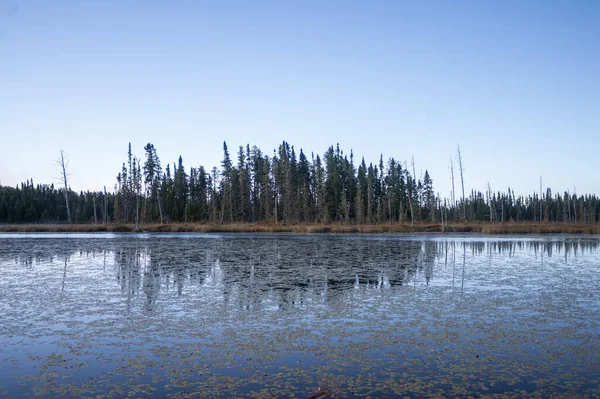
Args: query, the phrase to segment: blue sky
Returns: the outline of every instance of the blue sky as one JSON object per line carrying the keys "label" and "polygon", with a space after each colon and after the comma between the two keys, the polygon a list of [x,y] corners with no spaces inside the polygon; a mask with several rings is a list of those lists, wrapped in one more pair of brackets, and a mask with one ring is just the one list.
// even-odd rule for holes
{"label": "blue sky", "polygon": [[436,191],[447,197],[451,188],[448,164],[459,143],[464,157],[466,189],[484,190],[488,181],[495,190],[511,188],[524,195],[538,189],[540,176],[553,190],[600,194],[600,24],[600,1],[266,1],[0,0],[0,184],[13,185],[32,177],[36,183],[53,182],[57,172],[54,162],[62,147],[70,156],[71,185],[75,190],[112,188],[131,141],[135,154],[143,158],[143,145],[153,142],[164,166],[182,156],[186,168],[202,165],[209,169],[220,164],[224,139],[233,154],[239,145],[255,144],[270,155],[283,139],[307,152],[323,153],[331,143],[375,163],[382,156],[409,161],[414,156],[417,173],[429,169]]}

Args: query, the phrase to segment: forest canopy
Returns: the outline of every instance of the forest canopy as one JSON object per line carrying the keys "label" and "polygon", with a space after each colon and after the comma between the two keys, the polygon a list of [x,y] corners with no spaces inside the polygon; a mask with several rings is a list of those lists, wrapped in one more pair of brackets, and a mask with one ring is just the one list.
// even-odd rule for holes
{"label": "forest canopy", "polygon": [[227,144],[223,142],[221,167],[207,170],[202,166],[185,167],[182,157],[172,164],[162,164],[156,148],[150,143],[143,147],[144,155],[141,159],[135,156],[129,143],[127,154],[111,190],[99,192],[82,191],[76,192],[64,187],[56,187],[52,184],[34,184],[32,178],[16,187],[0,186],[0,223],[60,223],[69,221],[69,216],[73,223],[168,223],[180,222],[222,223],[329,223],[362,224],[439,222],[446,220],[502,222],[510,221],[597,222],[600,214],[599,204],[595,195],[557,194],[549,189],[519,197],[509,188],[506,192],[478,191],[458,195],[453,188],[462,186],[462,159],[458,148],[457,164],[452,167],[453,189],[449,198],[440,196],[434,189],[433,180],[428,171],[418,176],[408,163],[391,158],[373,163],[355,159],[353,151],[346,155],[339,145],[329,147],[322,155],[306,153],[283,141],[270,157],[255,146],[240,146],[233,159]]}

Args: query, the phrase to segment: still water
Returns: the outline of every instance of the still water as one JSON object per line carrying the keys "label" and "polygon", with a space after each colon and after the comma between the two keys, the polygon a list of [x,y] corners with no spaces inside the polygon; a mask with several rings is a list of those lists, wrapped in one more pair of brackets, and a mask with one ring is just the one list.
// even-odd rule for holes
{"label": "still water", "polygon": [[380,397],[526,397],[597,397],[600,393],[600,249],[597,237],[503,237],[421,235],[347,236],[152,234],[0,234],[0,398],[119,398],[123,397],[216,398],[240,397],[261,398],[324,396],[339,398]]}

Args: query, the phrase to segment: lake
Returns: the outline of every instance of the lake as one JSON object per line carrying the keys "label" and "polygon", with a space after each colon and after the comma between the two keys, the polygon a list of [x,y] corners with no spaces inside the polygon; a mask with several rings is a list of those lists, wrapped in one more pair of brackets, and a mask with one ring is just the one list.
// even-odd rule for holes
{"label": "lake", "polygon": [[0,398],[119,398],[123,397],[220,398],[334,397],[339,398],[381,397],[599,397],[600,391],[600,240],[590,236],[518,236],[496,237],[473,235],[330,235],[105,234],[0,234]]}

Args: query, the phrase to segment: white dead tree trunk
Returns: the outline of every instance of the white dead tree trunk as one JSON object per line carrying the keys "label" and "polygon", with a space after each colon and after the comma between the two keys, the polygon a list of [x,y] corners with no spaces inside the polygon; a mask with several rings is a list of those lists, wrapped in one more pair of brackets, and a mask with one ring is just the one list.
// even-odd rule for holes
{"label": "white dead tree trunk", "polygon": [[437,201],[437,208],[438,208],[440,212],[441,222],[441,229],[443,233],[444,231],[444,210],[442,207],[441,203],[441,199],[438,191],[436,199]]}
{"label": "white dead tree trunk", "polygon": [[456,204],[455,197],[455,187],[454,174],[453,159],[451,155],[450,157],[450,165],[451,177],[452,185],[451,198],[451,202],[450,206],[453,211],[454,213],[455,211]]}
{"label": "white dead tree trunk", "polygon": [[139,201],[140,196],[139,191],[139,189],[137,193],[136,191],[136,226],[135,230],[138,231],[140,230],[139,219],[139,210],[140,206]]}
{"label": "white dead tree trunk", "polygon": [[[212,213],[212,220],[213,224],[216,224],[217,217],[216,198],[216,194],[217,172],[217,168],[213,166],[212,173],[212,182],[213,184],[211,193]],[[161,214],[161,224],[162,222],[162,212]]]}
{"label": "white dead tree trunk", "polygon": [[140,203],[141,189],[141,172],[139,160],[137,157],[134,157],[134,185],[136,197],[135,221],[136,224],[135,231],[138,232],[140,231],[139,218]]}
{"label": "white dead tree trunk", "polygon": [[565,221],[567,222],[571,222],[571,212],[570,197],[570,193],[567,189],[566,196],[566,217]]}
{"label": "white dead tree trunk", "polygon": [[414,159],[414,155],[412,155],[411,158],[412,167],[413,171],[413,176],[415,180],[416,181],[417,181],[416,177],[415,164]]}
{"label": "white dead tree trunk", "polygon": [[571,202],[573,206],[573,222],[577,222],[577,213],[576,204],[577,198],[576,189],[574,186],[574,192],[573,197]]}
{"label": "white dead tree trunk", "polygon": [[495,204],[493,200],[493,195],[490,183],[488,181],[487,186],[487,192],[488,204],[490,211],[490,223],[493,223],[495,218]]}
{"label": "white dead tree trunk", "polygon": [[411,226],[414,226],[414,216],[412,200],[412,188],[410,188],[409,191],[408,195],[410,211],[411,211]]}
{"label": "white dead tree trunk", "polygon": [[143,189],[144,195],[144,205],[143,220],[146,221],[148,217],[148,198],[150,197],[150,193],[148,187],[148,185],[145,181],[144,183],[144,191]]}
{"label": "white dead tree trunk", "polygon": [[61,179],[64,185],[64,194],[67,211],[68,221],[69,225],[72,223],[69,203],[68,192],[68,181],[69,173],[67,172],[68,164],[68,158],[65,154],[64,150],[62,148],[60,151],[60,156],[57,161],[58,167],[59,165],[61,175]]}
{"label": "white dead tree trunk", "polygon": [[93,203],[94,217],[95,225],[97,225],[98,224],[96,207],[96,195],[94,195],[93,199],[92,197]]}
{"label": "white dead tree trunk", "polygon": [[461,153],[460,148],[457,144],[457,149],[459,164],[460,173],[462,190],[462,197],[463,213],[463,217],[466,221],[466,207],[464,189],[463,167]]}
{"label": "white dead tree trunk", "polygon": [[107,195],[106,186],[104,186],[104,211],[103,222],[105,225],[108,221],[107,204]]}
{"label": "white dead tree trunk", "polygon": [[543,215],[542,196],[542,177],[540,174],[540,196],[539,200],[540,206],[540,221],[541,223],[543,219]]}

